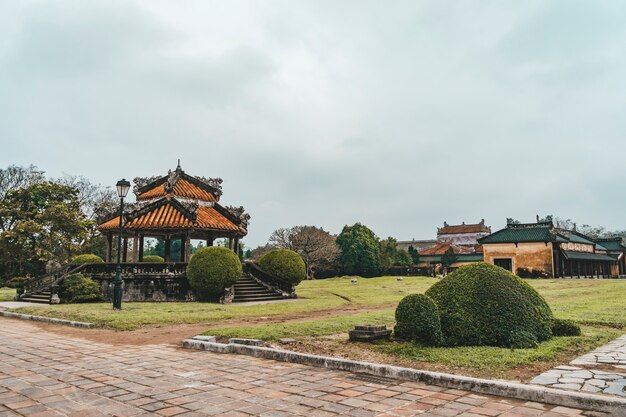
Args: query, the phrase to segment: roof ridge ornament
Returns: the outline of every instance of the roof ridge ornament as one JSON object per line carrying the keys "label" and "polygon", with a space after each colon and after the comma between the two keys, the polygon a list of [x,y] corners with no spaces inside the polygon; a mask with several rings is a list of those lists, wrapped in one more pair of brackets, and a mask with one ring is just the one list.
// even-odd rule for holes
{"label": "roof ridge ornament", "polygon": [[220,177],[213,178],[201,176],[194,176],[195,179],[215,189],[215,193],[218,198],[222,195],[222,185],[221,185],[223,181]]}
{"label": "roof ridge ornament", "polygon": [[177,182],[180,178],[181,175],[180,175],[182,171],[177,168],[175,171],[169,170],[168,171],[167,179],[165,183],[164,184],[166,194],[168,194],[172,192]]}
{"label": "roof ridge ornament", "polygon": [[242,225],[246,230],[247,228],[251,217],[247,212],[246,214],[245,210],[243,206],[238,207],[230,206],[225,206],[224,208],[240,221]]}
{"label": "roof ridge ornament", "polygon": [[140,189],[162,178],[162,176],[153,176],[151,177],[135,177],[133,181],[135,185],[133,187],[133,193],[137,195],[138,195]]}

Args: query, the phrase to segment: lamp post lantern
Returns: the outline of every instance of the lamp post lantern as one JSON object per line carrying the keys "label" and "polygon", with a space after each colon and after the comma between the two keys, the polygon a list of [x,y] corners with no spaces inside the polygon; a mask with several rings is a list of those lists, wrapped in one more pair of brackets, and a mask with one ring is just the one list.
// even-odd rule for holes
{"label": "lamp post lantern", "polygon": [[120,199],[119,226],[118,239],[118,247],[117,258],[116,273],[114,281],[113,300],[113,308],[119,310],[121,309],[122,295],[122,286],[123,282],[121,276],[121,257],[122,245],[123,223],[123,210],[124,200],[130,188],[130,182],[124,179],[122,179],[116,183],[117,192]]}

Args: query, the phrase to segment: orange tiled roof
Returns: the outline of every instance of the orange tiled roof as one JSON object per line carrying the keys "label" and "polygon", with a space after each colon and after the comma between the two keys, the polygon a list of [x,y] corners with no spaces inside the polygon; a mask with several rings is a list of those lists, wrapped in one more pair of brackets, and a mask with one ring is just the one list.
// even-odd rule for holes
{"label": "orange tiled roof", "polygon": [[438,230],[438,235],[445,234],[456,234],[469,233],[490,232],[490,228],[481,223],[477,224],[459,225],[446,225]]}
{"label": "orange tiled roof", "polygon": [[215,202],[217,201],[213,194],[201,188],[184,178],[180,178],[176,183],[171,193],[166,193],[166,187],[165,183],[161,183],[146,191],[136,196],[138,201],[167,196],[181,197],[197,199],[204,201]]}
{"label": "orange tiled roof", "polygon": [[451,247],[455,254],[482,253],[482,245],[456,245],[449,243],[439,243],[435,246],[424,250],[419,252],[420,255],[428,256],[441,255],[445,254]]}
{"label": "orange tiled roof", "polygon": [[[239,232],[242,229],[212,207],[198,207],[197,210],[196,222],[192,221],[188,216],[170,202],[167,202],[152,209],[126,222],[123,228],[132,230],[143,229],[191,228],[198,229],[210,229]],[[104,223],[99,226],[99,230],[111,230],[119,227],[119,216]]]}

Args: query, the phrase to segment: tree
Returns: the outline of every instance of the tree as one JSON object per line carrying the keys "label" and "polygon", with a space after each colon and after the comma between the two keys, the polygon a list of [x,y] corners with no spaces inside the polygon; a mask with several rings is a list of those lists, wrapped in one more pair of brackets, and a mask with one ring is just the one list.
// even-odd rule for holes
{"label": "tree", "polygon": [[381,272],[380,257],[379,239],[368,227],[356,222],[353,226],[345,226],[339,235],[336,240],[341,250],[340,262],[343,269],[344,273],[355,275],[370,276],[376,276]]}
{"label": "tree", "polygon": [[108,218],[110,214],[117,211],[119,206],[119,201],[117,196],[113,189],[98,184],[94,184],[85,177],[79,176],[66,175],[53,181],[57,183],[77,189],[77,198],[81,209],[88,220],[90,221],[88,233],[81,245],[81,252],[97,254],[101,256],[105,256],[106,246],[105,238],[97,231],[97,226]]}
{"label": "tree", "polygon": [[411,257],[412,261],[412,264],[419,264],[420,260],[420,256],[418,250],[416,249],[411,245],[408,249],[408,253]]}
{"label": "tree", "polygon": [[391,267],[396,264],[397,258],[397,240],[391,236],[386,239],[379,241],[380,264],[383,270],[385,270]]}
{"label": "tree", "polygon": [[4,278],[29,274],[37,275],[43,272],[46,262],[51,261],[64,262],[80,251],[80,243],[88,232],[89,222],[81,211],[77,196],[77,189],[47,181],[8,191],[0,206],[0,224],[2,228],[0,235],[0,272]]}
{"label": "tree", "polygon": [[401,266],[409,266],[413,264],[413,260],[411,256],[407,251],[399,248],[396,254],[396,259],[395,264]]}
{"label": "tree", "polygon": [[271,246],[280,249],[289,249],[299,254],[305,262],[307,274],[307,278],[311,279],[314,275],[314,271],[319,270],[330,270],[335,268],[340,252],[333,235],[321,228],[306,225],[304,226],[297,226],[287,229],[278,229],[271,234],[269,241]]}
{"label": "tree", "polygon": [[444,267],[448,267],[458,260],[458,257],[454,252],[452,248],[448,248],[441,258],[441,262]]}
{"label": "tree", "polygon": [[45,181],[44,172],[33,165],[26,167],[12,165],[5,169],[0,169],[0,201],[4,200],[8,192],[14,190],[21,188],[27,188],[35,184]]}

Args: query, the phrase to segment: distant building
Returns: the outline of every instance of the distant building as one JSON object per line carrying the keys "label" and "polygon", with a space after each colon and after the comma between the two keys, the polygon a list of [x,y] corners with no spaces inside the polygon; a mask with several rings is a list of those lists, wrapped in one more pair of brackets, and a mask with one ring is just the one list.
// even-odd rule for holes
{"label": "distant building", "polygon": [[478,240],[482,247],[485,262],[500,266],[521,276],[578,277],[617,277],[625,272],[624,255],[626,250],[620,238],[595,240],[575,230],[557,229],[551,221],[537,222],[524,224],[509,222],[506,227]]}
{"label": "distant building", "polygon": [[433,239],[425,240],[419,240],[411,239],[413,240],[402,241],[398,241],[397,244],[398,249],[409,251],[410,246],[419,251],[435,246],[437,244],[437,240]]}
{"label": "distant building", "polygon": [[456,245],[478,245],[478,239],[491,234],[491,228],[485,225],[484,219],[482,219],[480,223],[474,224],[465,224],[465,221],[460,225],[449,225],[444,220],[444,225],[442,228],[438,228],[437,235],[437,241],[440,243],[444,242]]}
{"label": "distant building", "polygon": [[433,272],[443,272],[442,268],[447,258],[452,261],[448,267],[454,268],[471,263],[483,261],[482,248],[477,239],[487,236],[491,233],[491,228],[485,225],[484,219],[480,222],[475,224],[469,224],[451,225],[444,221],[443,227],[437,229],[437,239],[434,245],[419,250],[420,258],[420,267],[426,267],[433,268]]}

